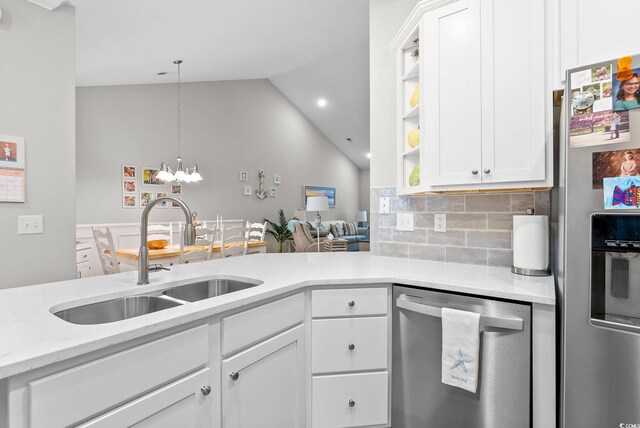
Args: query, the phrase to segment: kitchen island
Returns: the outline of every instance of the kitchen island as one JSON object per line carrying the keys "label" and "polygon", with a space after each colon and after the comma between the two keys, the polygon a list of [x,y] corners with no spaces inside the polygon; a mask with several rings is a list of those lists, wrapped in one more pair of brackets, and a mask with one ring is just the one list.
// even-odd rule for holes
{"label": "kitchen island", "polygon": [[[545,412],[554,413],[555,401],[555,293],[553,277],[536,278],[513,275],[508,268],[468,265],[373,256],[366,253],[307,253],[303,254],[264,254],[176,266],[169,271],[151,273],[149,285],[136,286],[137,272],[132,272],[17,288],[0,291],[0,410],[11,407],[10,400],[20,398],[12,394],[11,379],[43,370],[42,375],[46,377],[48,368],[53,366],[52,373],[121,351],[141,343],[206,323],[219,326],[221,317],[283,298],[304,294],[305,304],[309,306],[310,290],[370,287],[389,287],[395,283],[412,286],[529,303],[532,307],[533,390],[534,414]],[[157,292],[186,283],[222,277],[263,281],[261,285],[214,298],[186,304],[130,319],[105,324],[75,325],[57,318],[52,312],[119,297]],[[220,345],[213,345],[221,336],[219,328],[210,335],[213,364],[209,364],[212,382],[219,390],[220,360]],[[310,314],[308,310],[297,334],[301,337],[310,334]],[[299,351],[311,349],[301,340]],[[301,417],[310,424],[311,418],[303,411]],[[541,421],[534,418],[534,426],[546,426]],[[9,422],[0,418],[0,428]]]}

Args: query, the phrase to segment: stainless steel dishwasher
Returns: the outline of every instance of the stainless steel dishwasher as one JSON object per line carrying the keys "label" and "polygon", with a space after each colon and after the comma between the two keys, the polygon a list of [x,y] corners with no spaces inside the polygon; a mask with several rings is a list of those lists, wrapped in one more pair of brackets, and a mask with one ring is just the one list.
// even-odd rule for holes
{"label": "stainless steel dishwasher", "polygon": [[[394,285],[393,292],[392,428],[399,428],[527,428],[531,426],[531,336],[530,305],[410,287]],[[480,313],[480,361],[477,393],[473,393],[441,383],[442,337],[441,311],[443,307]]]}

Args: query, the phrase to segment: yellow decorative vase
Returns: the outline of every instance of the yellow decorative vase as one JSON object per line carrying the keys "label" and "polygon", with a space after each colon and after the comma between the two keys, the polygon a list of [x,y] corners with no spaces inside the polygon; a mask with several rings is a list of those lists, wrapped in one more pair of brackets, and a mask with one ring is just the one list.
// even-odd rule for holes
{"label": "yellow decorative vase", "polygon": [[412,187],[421,185],[420,184],[420,165],[419,163],[414,166],[414,167],[412,171],[409,176],[409,185]]}
{"label": "yellow decorative vase", "polygon": [[410,104],[411,108],[412,108],[416,107],[419,103],[420,87],[419,83],[415,88],[410,98]]}
{"label": "yellow decorative vase", "polygon": [[420,131],[419,126],[418,128],[411,130],[408,134],[408,144],[410,148],[415,148],[419,146],[420,142]]}

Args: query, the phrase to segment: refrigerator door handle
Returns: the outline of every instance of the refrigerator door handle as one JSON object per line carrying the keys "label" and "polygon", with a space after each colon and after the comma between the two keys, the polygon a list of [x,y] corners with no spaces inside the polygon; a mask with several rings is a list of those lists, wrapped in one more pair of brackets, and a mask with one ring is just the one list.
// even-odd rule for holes
{"label": "refrigerator door handle", "polygon": [[[418,299],[413,298],[402,293],[396,300],[396,307],[426,315],[441,318],[442,308],[422,304],[417,302]],[[524,323],[523,319],[480,315],[480,328],[484,327],[488,327],[522,331],[524,328]]]}

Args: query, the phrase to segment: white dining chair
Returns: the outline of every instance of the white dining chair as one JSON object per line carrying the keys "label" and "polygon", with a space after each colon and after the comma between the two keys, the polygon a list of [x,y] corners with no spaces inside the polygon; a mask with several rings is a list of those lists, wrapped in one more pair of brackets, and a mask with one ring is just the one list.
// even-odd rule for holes
{"label": "white dining chair", "polygon": [[92,232],[101,265],[105,275],[120,273],[119,263],[117,259],[115,247],[110,229],[106,226],[106,232],[99,230],[92,226]]}
{"label": "white dining chair", "polygon": [[159,224],[150,224],[147,229],[148,233],[148,240],[159,240],[166,239],[171,245],[173,242],[172,229],[171,225],[167,226]]}
{"label": "white dining chair", "polygon": [[223,224],[221,236],[221,254],[222,258],[225,258],[233,256],[241,256],[247,254],[249,237],[247,227],[243,225],[236,226],[224,225]]}
{"label": "white dining chair", "polygon": [[264,241],[265,239],[266,230],[267,226],[267,222],[261,223],[252,223],[247,220],[246,225],[248,238],[249,242],[255,242]]}
{"label": "white dining chair", "polygon": [[[198,246],[208,247],[205,249],[199,249],[191,251],[185,251],[184,240],[180,238],[179,256],[178,263],[181,264],[191,263],[201,261],[211,260],[213,256],[213,250],[215,231],[215,227],[212,229],[201,227],[197,227],[195,230],[196,234],[195,245]],[[183,236],[184,227],[183,225],[180,236]]]}

